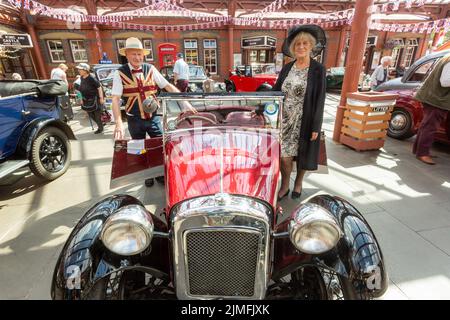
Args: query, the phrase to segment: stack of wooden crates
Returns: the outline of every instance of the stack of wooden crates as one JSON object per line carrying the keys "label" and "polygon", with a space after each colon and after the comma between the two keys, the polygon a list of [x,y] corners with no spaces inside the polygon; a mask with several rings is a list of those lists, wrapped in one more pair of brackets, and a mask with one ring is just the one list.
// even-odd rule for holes
{"label": "stack of wooden crates", "polygon": [[384,146],[387,131],[392,112],[397,96],[396,94],[388,94],[381,92],[374,92],[365,92],[349,93],[347,96],[347,101],[344,114],[343,124],[341,129],[340,142],[358,151],[375,150]]}

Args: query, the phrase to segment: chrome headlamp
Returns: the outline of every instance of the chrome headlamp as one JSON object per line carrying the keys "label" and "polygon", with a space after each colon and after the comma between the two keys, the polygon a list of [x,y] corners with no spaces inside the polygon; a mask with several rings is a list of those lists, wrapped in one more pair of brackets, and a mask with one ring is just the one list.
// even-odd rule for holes
{"label": "chrome headlamp", "polygon": [[320,254],[326,252],[335,247],[342,235],[342,232],[335,218],[324,208],[318,205],[310,203],[306,203],[297,208],[292,215],[292,220],[289,225],[289,232],[290,240],[297,249],[305,253],[312,254]]}
{"label": "chrome headlamp", "polygon": [[109,217],[106,220],[101,233],[101,239],[104,245],[111,251],[119,255],[128,256],[137,254],[142,252],[149,246],[153,236],[154,225],[150,215],[148,213],[141,205],[128,205],[119,209]]}

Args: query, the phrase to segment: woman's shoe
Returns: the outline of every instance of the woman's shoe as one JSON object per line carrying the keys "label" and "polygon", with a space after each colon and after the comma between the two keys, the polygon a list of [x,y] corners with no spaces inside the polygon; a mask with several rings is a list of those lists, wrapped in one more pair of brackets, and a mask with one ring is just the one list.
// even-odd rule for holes
{"label": "woman's shoe", "polygon": [[280,196],[282,197],[278,196],[278,201],[280,201],[288,195],[290,191],[290,189],[288,189],[286,193],[282,196]]}
{"label": "woman's shoe", "polygon": [[301,192],[299,192],[293,191],[291,195],[291,198],[294,199],[299,199],[301,196]]}

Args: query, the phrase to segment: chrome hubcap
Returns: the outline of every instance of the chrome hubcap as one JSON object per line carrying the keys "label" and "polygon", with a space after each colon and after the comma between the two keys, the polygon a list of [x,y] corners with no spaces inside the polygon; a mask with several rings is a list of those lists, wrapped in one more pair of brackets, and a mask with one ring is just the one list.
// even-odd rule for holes
{"label": "chrome hubcap", "polygon": [[391,120],[390,122],[391,126],[392,129],[396,130],[400,130],[404,128],[405,126],[407,121],[405,116],[401,114],[396,114]]}

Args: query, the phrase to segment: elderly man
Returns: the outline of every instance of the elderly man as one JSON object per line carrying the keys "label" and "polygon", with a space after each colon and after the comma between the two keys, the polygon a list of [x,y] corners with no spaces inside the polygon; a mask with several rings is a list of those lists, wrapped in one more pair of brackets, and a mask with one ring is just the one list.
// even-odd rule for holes
{"label": "elderly man", "polygon": [[381,64],[375,68],[375,69],[371,77],[371,83],[372,89],[374,89],[381,84],[387,81],[388,80],[389,72],[389,67],[391,64],[393,60],[391,56],[383,56],[381,60]]}
{"label": "elderly man", "polygon": [[189,68],[188,64],[184,61],[184,57],[183,53],[178,53],[177,56],[177,61],[175,62],[173,71],[174,75],[174,82],[177,88],[182,92],[186,92],[188,88],[189,82]]}
{"label": "elderly man", "polygon": [[[124,102],[129,131],[132,139],[145,139],[147,133],[151,137],[162,136],[162,130],[160,117],[155,114],[150,114],[144,111],[143,105],[143,101],[147,98],[156,96],[157,90],[157,86],[170,92],[180,92],[177,88],[168,82],[153,65],[143,62],[145,56],[149,54],[149,50],[143,48],[141,41],[137,38],[131,37],[126,40],[125,47],[118,52],[122,55],[127,57],[128,63],[121,66],[115,73],[113,78],[112,97],[112,108],[115,121],[114,139],[118,140],[124,138],[124,128],[120,108],[120,98]],[[154,184],[153,179],[147,179],[145,183],[148,188]],[[162,177],[157,181],[163,181]]]}
{"label": "elderly man", "polygon": [[60,63],[57,68],[52,69],[50,78],[52,79],[61,80],[65,81],[67,85],[68,83],[68,82],[66,73],[68,69],[67,65],[64,64],[64,63]]}

